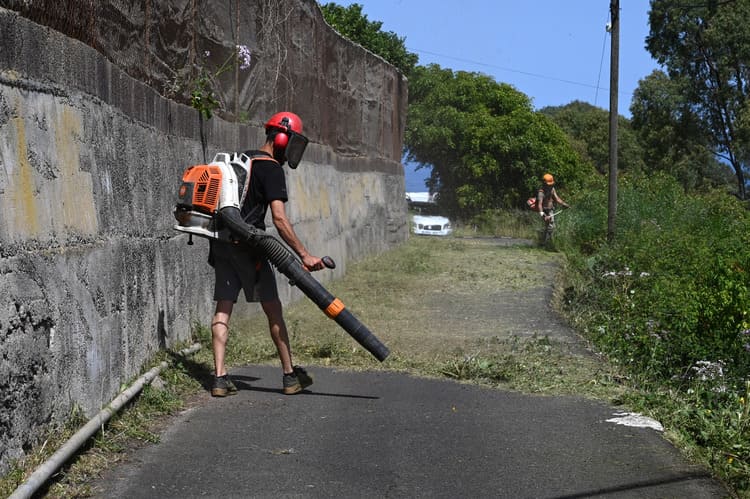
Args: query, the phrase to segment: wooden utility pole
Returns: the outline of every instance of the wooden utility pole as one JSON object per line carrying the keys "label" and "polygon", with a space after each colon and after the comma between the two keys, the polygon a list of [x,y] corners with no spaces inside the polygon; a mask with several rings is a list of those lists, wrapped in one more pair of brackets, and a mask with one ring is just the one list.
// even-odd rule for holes
{"label": "wooden utility pole", "polygon": [[609,191],[608,214],[608,240],[614,239],[617,207],[618,135],[618,91],[619,69],[619,0],[610,0],[611,30],[610,88],[609,131]]}

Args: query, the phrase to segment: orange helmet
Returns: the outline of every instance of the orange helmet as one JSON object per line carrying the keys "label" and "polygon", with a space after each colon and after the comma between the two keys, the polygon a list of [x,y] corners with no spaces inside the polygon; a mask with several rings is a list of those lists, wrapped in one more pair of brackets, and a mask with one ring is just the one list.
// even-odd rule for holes
{"label": "orange helmet", "polygon": [[545,184],[550,185],[554,185],[555,182],[554,179],[553,175],[549,173],[545,173],[542,178]]}

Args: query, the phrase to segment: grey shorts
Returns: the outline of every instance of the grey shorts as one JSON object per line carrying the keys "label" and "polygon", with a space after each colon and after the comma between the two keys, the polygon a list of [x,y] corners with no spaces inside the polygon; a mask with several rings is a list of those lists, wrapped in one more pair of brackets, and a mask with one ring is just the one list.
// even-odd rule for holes
{"label": "grey shorts", "polygon": [[246,301],[251,302],[263,302],[272,301],[278,298],[278,292],[274,272],[266,258],[258,256],[244,246],[220,242],[212,242],[211,259],[215,272],[214,301],[231,301],[236,302],[241,289],[244,290]]}

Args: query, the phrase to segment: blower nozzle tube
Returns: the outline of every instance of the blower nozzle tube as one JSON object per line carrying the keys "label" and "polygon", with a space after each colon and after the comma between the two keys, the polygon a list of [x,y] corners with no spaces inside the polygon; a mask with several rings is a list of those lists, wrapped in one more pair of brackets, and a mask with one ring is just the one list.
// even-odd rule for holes
{"label": "blower nozzle tube", "polygon": [[386,346],[382,344],[374,334],[345,307],[333,319],[357,341],[377,359],[382,362],[387,358],[390,352]]}
{"label": "blower nozzle tube", "polygon": [[241,217],[238,208],[228,207],[220,211],[221,217],[231,232],[243,242],[261,250],[275,267],[282,273],[322,310],[335,321],[363,347],[382,363],[390,353],[388,348],[360,321],[347,309],[341,301],[330,293],[307,271],[303,267],[299,260],[293,256],[291,252],[274,237],[256,228],[247,225]]}

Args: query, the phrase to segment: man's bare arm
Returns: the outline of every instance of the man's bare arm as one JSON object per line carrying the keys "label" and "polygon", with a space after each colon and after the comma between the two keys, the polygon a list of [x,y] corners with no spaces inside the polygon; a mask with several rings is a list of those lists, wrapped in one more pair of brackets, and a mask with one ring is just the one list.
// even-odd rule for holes
{"label": "man's bare arm", "polygon": [[305,267],[309,270],[318,270],[323,268],[322,260],[318,257],[310,254],[301,242],[294,231],[292,224],[288,219],[285,210],[284,202],[280,200],[275,200],[270,203],[273,224],[281,237],[302,260]]}

